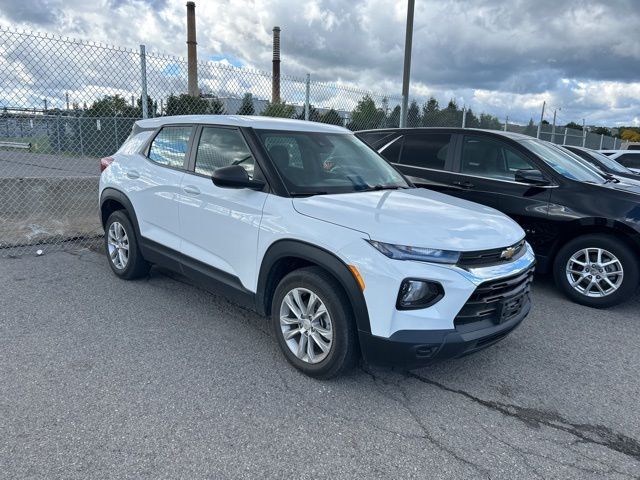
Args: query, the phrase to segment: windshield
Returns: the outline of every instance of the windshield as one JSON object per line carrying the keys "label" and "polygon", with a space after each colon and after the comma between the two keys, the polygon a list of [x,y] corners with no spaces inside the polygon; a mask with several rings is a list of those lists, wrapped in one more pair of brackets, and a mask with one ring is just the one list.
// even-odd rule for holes
{"label": "windshield", "polygon": [[535,139],[521,141],[521,144],[539,156],[543,161],[557,172],[567,178],[578,181],[600,184],[605,183],[604,177],[596,172],[591,166],[586,165],[581,158],[567,151],[546,142]]}
{"label": "windshield", "polygon": [[624,166],[613,159],[596,151],[591,151],[587,152],[583,151],[584,155],[592,157],[604,165],[611,170],[621,173],[634,173]]}
{"label": "windshield", "polygon": [[309,195],[329,193],[347,193],[351,192],[386,189],[409,188],[408,184],[401,175],[374,151],[352,134],[288,131],[255,130],[284,181],[290,194],[295,195]]}

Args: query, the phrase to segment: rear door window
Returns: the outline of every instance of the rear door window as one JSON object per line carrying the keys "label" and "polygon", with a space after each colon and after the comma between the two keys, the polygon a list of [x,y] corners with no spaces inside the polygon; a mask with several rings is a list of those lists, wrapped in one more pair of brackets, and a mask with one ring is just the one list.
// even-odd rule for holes
{"label": "rear door window", "polygon": [[614,159],[618,162],[629,168],[640,168],[640,154],[625,153]]}
{"label": "rear door window", "polygon": [[410,134],[405,136],[402,151],[400,163],[404,165],[440,170],[444,170],[452,138],[452,134],[435,133],[431,134]]}
{"label": "rear door window", "polygon": [[161,165],[173,168],[184,168],[186,155],[190,138],[193,131],[193,126],[168,126],[162,128],[153,140],[149,150],[148,158],[154,162]]}

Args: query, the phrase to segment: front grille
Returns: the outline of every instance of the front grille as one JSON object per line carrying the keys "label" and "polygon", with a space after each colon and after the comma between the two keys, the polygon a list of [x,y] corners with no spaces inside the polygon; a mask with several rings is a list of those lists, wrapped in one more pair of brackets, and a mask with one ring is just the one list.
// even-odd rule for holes
{"label": "front grille", "polygon": [[[526,242],[523,240],[509,247],[486,250],[481,251],[465,252],[462,253],[457,263],[461,268],[469,268],[494,265],[513,261],[521,257],[526,252]],[[510,249],[514,250],[508,252],[512,255],[506,258],[504,253]]]}
{"label": "front grille", "polygon": [[528,303],[529,299],[530,286],[533,280],[534,267],[532,267],[526,271],[511,277],[485,282],[478,286],[456,317],[454,323],[456,327],[478,323],[491,324],[501,324],[517,316]]}

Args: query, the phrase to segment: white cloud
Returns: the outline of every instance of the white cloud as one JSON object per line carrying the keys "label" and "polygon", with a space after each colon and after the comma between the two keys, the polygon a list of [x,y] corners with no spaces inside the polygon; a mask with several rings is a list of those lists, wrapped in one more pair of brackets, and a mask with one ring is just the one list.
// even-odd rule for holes
{"label": "white cloud", "polygon": [[[563,119],[579,121],[582,117],[607,124],[632,123],[640,110],[637,69],[640,53],[636,30],[640,22],[640,2],[629,0],[584,0],[580,2],[481,0],[421,0],[416,6],[412,75],[412,95],[421,101],[434,94],[443,104],[451,97],[472,107],[476,112],[485,111],[502,118],[506,115],[523,122],[538,115],[542,101],[561,109]],[[391,0],[361,0],[346,2],[339,0],[271,0],[225,1],[197,0],[199,58],[203,59],[216,55],[237,59],[250,68],[270,70],[272,26],[282,27],[282,72],[298,77],[311,73],[314,79],[399,95],[403,53],[406,2]],[[185,6],[183,1],[103,0],[95,3],[82,0],[0,0],[0,23],[132,47],[145,43],[150,51],[162,51],[181,56],[185,54]],[[180,88],[179,79],[168,80],[172,88]],[[234,90],[248,87],[236,82]],[[349,95],[345,105],[354,103]]]}

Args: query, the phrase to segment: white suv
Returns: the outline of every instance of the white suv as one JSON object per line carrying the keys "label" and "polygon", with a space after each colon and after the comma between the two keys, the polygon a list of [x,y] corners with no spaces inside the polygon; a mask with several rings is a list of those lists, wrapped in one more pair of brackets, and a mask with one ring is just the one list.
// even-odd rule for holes
{"label": "white suv", "polygon": [[438,359],[462,356],[497,342],[515,328],[530,311],[529,292],[535,258],[520,226],[496,210],[413,186],[386,161],[346,129],[318,123],[258,117],[206,115],[157,118],[137,121],[127,142],[111,157],[101,159],[100,208],[110,266],[116,275],[127,280],[146,275],[151,263],[161,264],[204,283],[224,288],[235,300],[271,317],[272,329],[288,361],[309,375],[328,379],[354,364],[361,353],[366,362],[416,367]]}

